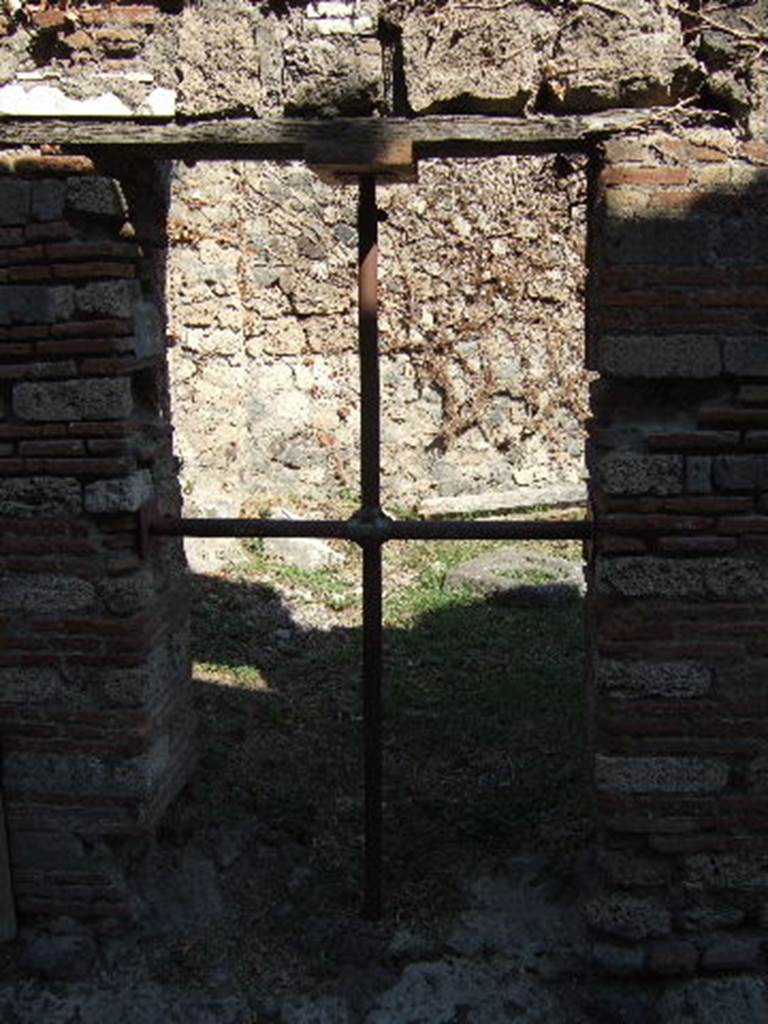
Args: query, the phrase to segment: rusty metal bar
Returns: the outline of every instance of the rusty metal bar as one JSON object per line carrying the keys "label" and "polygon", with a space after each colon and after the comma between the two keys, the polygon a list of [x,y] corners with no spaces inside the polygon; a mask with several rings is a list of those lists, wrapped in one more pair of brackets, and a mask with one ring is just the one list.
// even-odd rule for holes
{"label": "rusty metal bar", "polygon": [[391,519],[382,514],[378,516],[355,516],[347,520],[294,520],[160,517],[150,521],[149,532],[154,535],[210,537],[312,537],[340,539],[362,544],[371,540],[383,543],[393,540],[515,540],[554,539],[589,540],[593,532],[593,522],[588,520],[543,521],[539,520],[443,520],[431,521]]}
{"label": "rusty metal bar", "polygon": [[363,607],[362,638],[362,676],[365,795],[365,876],[363,914],[370,919],[378,919],[382,914],[383,844],[382,783],[383,779],[383,709],[382,694],[383,672],[382,637],[382,539],[379,528],[382,518],[380,492],[381,413],[378,333],[378,212],[376,200],[376,176],[362,174],[359,180],[358,219],[358,336],[360,387],[360,433],[361,507],[356,518],[358,527],[369,528],[363,543],[362,603]]}

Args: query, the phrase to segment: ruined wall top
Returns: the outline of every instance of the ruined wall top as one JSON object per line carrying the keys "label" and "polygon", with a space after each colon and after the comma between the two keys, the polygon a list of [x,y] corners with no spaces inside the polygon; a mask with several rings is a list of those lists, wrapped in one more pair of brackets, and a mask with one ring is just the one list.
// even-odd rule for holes
{"label": "ruined wall top", "polygon": [[765,133],[767,0],[453,0],[0,0],[0,115],[210,117],[310,117],[468,113],[523,115],[589,112],[630,107],[680,107],[722,112],[757,134]]}

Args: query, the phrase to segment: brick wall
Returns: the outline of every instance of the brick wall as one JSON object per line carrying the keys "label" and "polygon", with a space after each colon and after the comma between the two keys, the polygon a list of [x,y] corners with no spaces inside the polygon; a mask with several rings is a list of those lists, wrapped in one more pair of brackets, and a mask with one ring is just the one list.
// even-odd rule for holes
{"label": "brick wall", "polygon": [[144,560],[137,546],[137,509],[152,499],[168,512],[177,510],[170,426],[164,414],[164,331],[151,252],[138,233],[142,211],[131,222],[123,189],[114,178],[98,173],[86,157],[22,156],[2,157],[0,180],[0,612],[4,642],[0,654],[0,738],[14,890],[20,913],[105,918],[130,916],[133,911],[109,837],[146,834],[185,779],[192,751],[186,618],[177,545],[162,545]]}
{"label": "brick wall", "polygon": [[671,974],[761,966],[768,910],[768,287],[768,147],[711,131],[679,137],[624,138],[607,145],[595,212],[590,319],[590,361],[602,376],[593,389],[589,455],[593,509],[598,528],[591,569],[591,699],[594,711],[595,783],[601,830],[600,862],[602,890],[587,903],[587,915],[596,932],[596,963],[618,975],[645,972]]}

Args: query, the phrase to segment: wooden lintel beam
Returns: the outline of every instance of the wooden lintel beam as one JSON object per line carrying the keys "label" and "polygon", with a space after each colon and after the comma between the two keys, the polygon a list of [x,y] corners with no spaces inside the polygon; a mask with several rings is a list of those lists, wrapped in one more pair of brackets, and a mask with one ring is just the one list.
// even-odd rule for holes
{"label": "wooden lintel beam", "polygon": [[308,151],[316,161],[319,152],[324,154],[322,163],[338,165],[366,163],[376,165],[378,155],[400,145],[412,145],[415,158],[490,152],[504,153],[549,152],[583,148],[598,139],[645,124],[654,111],[628,110],[576,116],[524,118],[473,116],[432,116],[409,119],[399,118],[356,118],[321,120],[261,119],[201,120],[187,123],[124,119],[113,120],[0,117],[0,147],[59,145],[66,151],[114,150],[139,157],[194,160],[305,159]]}

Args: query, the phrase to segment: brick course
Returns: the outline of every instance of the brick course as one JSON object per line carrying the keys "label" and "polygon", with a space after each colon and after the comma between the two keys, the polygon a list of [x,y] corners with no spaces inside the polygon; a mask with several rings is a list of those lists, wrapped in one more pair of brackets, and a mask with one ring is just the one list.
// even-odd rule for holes
{"label": "brick course", "polygon": [[[147,298],[136,282],[147,253],[118,235],[127,213],[120,183],[99,173],[88,158],[23,155],[10,160],[0,184],[0,378],[8,397],[0,427],[0,603],[4,643],[0,658],[0,737],[15,896],[22,916],[131,917],[137,912],[116,860],[104,871],[84,849],[80,836],[93,840],[120,833],[147,834],[185,779],[194,755],[189,707],[189,656],[183,639],[186,608],[171,557],[151,571],[138,554],[136,511],[142,502],[156,497],[158,481],[173,480],[172,455],[161,413],[133,393],[132,374],[161,370],[165,338],[146,339],[147,331],[159,331],[160,318],[147,319]],[[134,337],[134,305],[145,347],[137,354]],[[140,8],[123,8],[129,20],[142,18]]]}

